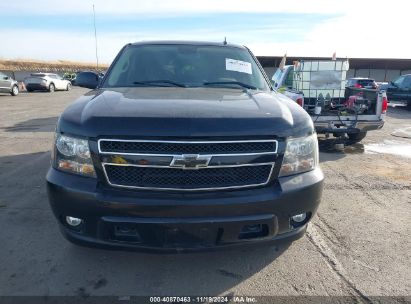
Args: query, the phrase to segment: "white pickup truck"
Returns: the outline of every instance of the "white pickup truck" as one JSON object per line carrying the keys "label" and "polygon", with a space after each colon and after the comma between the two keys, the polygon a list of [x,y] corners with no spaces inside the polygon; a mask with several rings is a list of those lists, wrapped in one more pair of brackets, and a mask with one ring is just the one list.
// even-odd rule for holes
{"label": "white pickup truck", "polygon": [[347,144],[361,141],[366,135],[368,131],[382,129],[388,104],[386,93],[371,89],[346,88],[346,74],[349,67],[348,60],[318,60],[316,61],[301,61],[293,65],[287,65],[277,70],[272,78],[272,84],[274,89],[292,99],[304,108],[312,117],[317,133],[324,134],[331,134],[343,140]]}

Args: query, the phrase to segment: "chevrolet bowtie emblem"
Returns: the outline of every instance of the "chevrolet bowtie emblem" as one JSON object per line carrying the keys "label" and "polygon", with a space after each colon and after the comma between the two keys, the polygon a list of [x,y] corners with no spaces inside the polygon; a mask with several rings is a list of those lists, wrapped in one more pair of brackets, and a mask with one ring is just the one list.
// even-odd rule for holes
{"label": "chevrolet bowtie emblem", "polygon": [[207,167],[212,157],[212,156],[201,155],[195,154],[183,154],[185,155],[174,156],[170,166],[173,167],[185,169],[198,169],[202,167]]}

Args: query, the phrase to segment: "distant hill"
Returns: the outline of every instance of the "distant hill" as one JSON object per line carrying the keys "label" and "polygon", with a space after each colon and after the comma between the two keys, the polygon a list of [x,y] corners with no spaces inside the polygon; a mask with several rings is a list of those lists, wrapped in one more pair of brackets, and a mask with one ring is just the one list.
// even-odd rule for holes
{"label": "distant hill", "polygon": [[[86,70],[96,70],[96,65],[97,64],[93,63],[57,60],[59,61],[47,61],[24,59],[18,59],[8,60],[0,59],[0,70],[7,71],[27,71],[50,72],[72,72]],[[109,65],[107,64],[99,64],[99,70],[106,70]]]}

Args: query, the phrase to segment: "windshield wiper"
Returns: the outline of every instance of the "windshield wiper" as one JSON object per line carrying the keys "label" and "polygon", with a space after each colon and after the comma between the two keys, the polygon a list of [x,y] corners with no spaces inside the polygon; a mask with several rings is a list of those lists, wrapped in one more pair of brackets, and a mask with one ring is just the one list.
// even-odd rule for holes
{"label": "windshield wiper", "polygon": [[221,85],[236,85],[249,89],[254,90],[258,89],[254,86],[244,83],[236,81],[221,81],[217,82],[204,82],[203,84],[204,86]]}
{"label": "windshield wiper", "polygon": [[137,81],[133,82],[134,84],[141,85],[159,84],[166,84],[178,87],[186,87],[186,85],[182,84],[179,83],[174,81],[168,80],[149,80],[145,81]]}

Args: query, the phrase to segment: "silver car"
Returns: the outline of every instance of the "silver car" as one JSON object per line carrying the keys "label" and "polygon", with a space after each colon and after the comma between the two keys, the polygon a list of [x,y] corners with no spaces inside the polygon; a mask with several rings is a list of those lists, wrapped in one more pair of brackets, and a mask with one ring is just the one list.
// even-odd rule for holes
{"label": "silver car", "polygon": [[8,93],[12,95],[13,96],[15,96],[19,94],[19,91],[18,82],[9,76],[8,76],[5,74],[0,72],[0,93]]}
{"label": "silver car", "polygon": [[64,90],[69,91],[71,88],[71,82],[62,78],[62,77],[56,74],[52,73],[32,73],[30,76],[24,79],[24,83],[26,88],[29,93],[35,90],[45,90],[51,92],[58,90]]}

